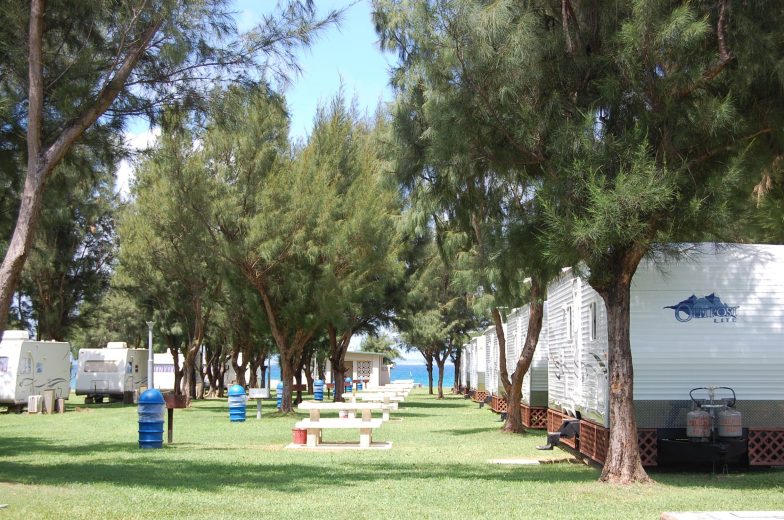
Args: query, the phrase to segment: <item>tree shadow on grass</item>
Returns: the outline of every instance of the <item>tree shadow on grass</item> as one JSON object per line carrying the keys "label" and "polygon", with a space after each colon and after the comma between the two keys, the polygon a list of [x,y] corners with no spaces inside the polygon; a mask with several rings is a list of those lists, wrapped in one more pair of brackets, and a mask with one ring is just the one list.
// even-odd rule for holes
{"label": "tree shadow on grass", "polygon": [[[201,446],[190,443],[175,445],[175,449],[141,450],[133,443],[87,443],[77,446],[52,444],[49,440],[24,437],[5,437],[0,444],[0,457],[36,454],[34,463],[3,460],[0,464],[0,482],[57,486],[79,484],[88,485],[111,482],[117,485],[147,487],[155,489],[217,491],[230,487],[252,491],[260,488],[291,494],[306,492],[315,488],[352,486],[359,481],[417,482],[431,480],[457,479],[469,485],[477,481],[504,483],[512,482],[589,484],[597,480],[597,472],[580,465],[551,464],[528,466],[508,466],[483,464],[378,462],[365,460],[362,464],[342,464],[337,473],[329,454],[306,453],[308,463],[284,463],[280,460],[238,463],[231,455],[236,450],[225,446]],[[781,487],[782,470],[756,470],[717,478],[711,474],[654,472],[652,476],[661,483],[676,487],[690,487],[734,490],[741,489],[755,490]],[[185,461],[172,455],[200,449],[226,452],[225,461]],[[70,453],[76,456],[84,454],[104,454],[106,459],[66,462],[46,455]],[[482,433],[493,429],[475,428],[468,432]],[[115,459],[117,454],[133,454],[131,458]],[[331,475],[324,479],[325,471]]]}
{"label": "tree shadow on grass", "polygon": [[443,400],[435,400],[430,401],[414,401],[401,403],[401,406],[405,408],[451,408],[465,408],[465,405],[458,403],[451,402]]}
{"label": "tree shadow on grass", "polygon": [[[594,472],[580,471],[563,472],[550,466],[530,467],[523,471],[511,471],[507,468],[495,468],[482,465],[392,463],[388,462],[342,465],[339,472],[332,472],[327,459],[320,464],[278,463],[186,462],[172,460],[158,450],[137,450],[139,455],[131,461],[112,462],[92,461],[88,464],[81,462],[64,462],[29,464],[7,461],[0,465],[0,482],[57,486],[78,484],[89,485],[108,482],[131,487],[145,487],[161,490],[181,490],[220,491],[225,488],[254,490],[263,489],[290,494],[302,493],[317,488],[354,486],[356,482],[393,481],[398,483],[431,480],[458,479],[468,484],[478,481],[489,481],[501,483],[518,482],[561,482],[586,483],[596,479]],[[109,445],[106,449],[107,453],[122,447]],[[330,472],[330,478],[324,478],[324,471]]]}
{"label": "tree shadow on grass", "polygon": [[456,436],[462,436],[469,435],[492,432],[496,432],[500,430],[500,425],[491,424],[491,425],[485,427],[469,428],[452,429],[444,430],[439,430],[438,429],[439,433],[443,433]]}

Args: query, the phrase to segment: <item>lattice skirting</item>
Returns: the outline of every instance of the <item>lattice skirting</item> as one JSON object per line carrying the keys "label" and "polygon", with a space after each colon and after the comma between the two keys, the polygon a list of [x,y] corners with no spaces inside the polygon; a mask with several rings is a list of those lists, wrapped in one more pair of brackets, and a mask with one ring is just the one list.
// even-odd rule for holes
{"label": "lattice skirting", "polygon": [[487,392],[485,391],[478,391],[478,390],[474,392],[474,394],[472,400],[477,403],[484,402],[487,397]]}
{"label": "lattice skirting", "polygon": [[748,447],[749,463],[752,466],[784,466],[784,428],[768,428],[766,429],[749,429]]}
{"label": "lattice skirting", "polygon": [[[560,411],[548,408],[547,411],[547,432],[554,432],[558,431],[564,418],[571,418]],[[577,438],[561,438],[560,442],[574,449],[577,449]]]}
{"label": "lattice skirting", "polygon": [[492,411],[498,413],[502,413],[507,412],[508,406],[507,408],[507,403],[506,398],[502,396],[495,395],[492,396],[491,407]]}
{"label": "lattice skirting", "polygon": [[[609,429],[585,420],[580,420],[579,452],[583,454],[595,461],[601,464],[605,462],[609,445]],[[638,429],[638,445],[641,459],[643,466],[651,467],[657,465],[657,435],[655,429]]]}
{"label": "lattice skirting", "polygon": [[580,434],[579,451],[593,460],[599,463],[604,463],[606,458],[609,441],[609,430],[603,427],[581,419],[580,424]]}
{"label": "lattice skirting", "polygon": [[521,413],[523,425],[527,428],[538,429],[545,429],[547,426],[547,408],[541,407],[532,407],[521,403]]}
{"label": "lattice skirting", "polygon": [[643,466],[657,466],[658,462],[657,458],[658,448],[657,444],[658,442],[656,429],[650,429],[638,428],[638,444],[641,461]]}

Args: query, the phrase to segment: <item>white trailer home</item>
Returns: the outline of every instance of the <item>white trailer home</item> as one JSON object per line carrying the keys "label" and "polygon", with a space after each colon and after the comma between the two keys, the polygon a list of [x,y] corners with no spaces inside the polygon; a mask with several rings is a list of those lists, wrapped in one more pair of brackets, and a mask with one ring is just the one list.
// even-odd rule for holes
{"label": "white trailer home", "polygon": [[486,361],[485,336],[481,331],[471,339],[470,346],[468,353],[469,354],[466,360],[468,372],[467,385],[471,391],[480,391],[486,394],[485,383]]}
{"label": "white trailer home", "polygon": [[40,341],[29,340],[28,331],[9,330],[4,333],[0,346],[0,404],[17,407],[26,405],[30,395],[41,395],[44,390],[54,390],[56,398],[68,399],[70,391],[70,373],[71,361],[70,346],[68,342]]}
{"label": "white trailer home", "polygon": [[[684,460],[692,454],[697,461],[716,460],[718,451],[740,453],[754,465],[784,464],[784,326],[784,246],[742,245],[715,246],[703,244],[689,247],[679,260],[658,258],[642,262],[632,281],[630,333],[634,373],[634,402],[644,464],[668,463],[673,459]],[[609,424],[608,360],[606,312],[602,299],[576,270],[568,269],[548,286],[549,394],[548,431],[556,430],[564,417],[580,418],[578,442],[580,451],[600,462],[604,461]],[[737,396],[736,409],[741,412],[743,432],[713,448],[687,440],[687,414],[695,405],[688,396],[693,388],[712,386],[731,387]],[[710,430],[715,431],[719,403],[712,403]]]}
{"label": "white trailer home", "polygon": [[[542,324],[537,344],[531,364],[523,379],[522,386],[522,417],[524,426],[531,428],[544,428],[546,420],[546,411],[548,403],[548,342],[547,321],[548,303],[545,301]],[[517,341],[515,363],[523,349],[528,330],[528,323],[531,309],[527,305],[515,310],[510,318],[510,328],[513,319],[515,323]]]}
{"label": "white trailer home", "polygon": [[500,352],[498,340],[494,324],[485,329],[484,333],[485,341],[485,363],[486,367],[485,374],[485,390],[491,395],[496,395],[499,391],[500,369]]}
{"label": "white trailer home", "polygon": [[116,400],[122,399],[126,392],[133,392],[148,386],[148,351],[144,349],[128,349],[126,342],[109,342],[106,348],[80,349],[78,356],[78,368],[75,391],[76,395],[85,395],[85,403],[100,402],[105,398]]}

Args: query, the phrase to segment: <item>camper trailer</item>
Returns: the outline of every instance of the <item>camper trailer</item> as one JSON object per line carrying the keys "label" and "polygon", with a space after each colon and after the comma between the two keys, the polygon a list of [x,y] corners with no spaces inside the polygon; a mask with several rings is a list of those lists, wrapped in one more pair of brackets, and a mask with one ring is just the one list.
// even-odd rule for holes
{"label": "camper trailer", "polygon": [[144,349],[129,349],[125,342],[109,342],[106,348],[80,349],[78,356],[78,368],[75,391],[76,395],[85,395],[85,403],[102,402],[104,398],[112,400],[120,400],[128,392],[138,391],[142,387],[148,387],[148,351]]}
{"label": "camper trailer", "polygon": [[[780,384],[784,368],[784,246],[748,245],[690,245],[678,259],[653,258],[640,264],[631,284],[630,334],[634,374],[634,402],[643,463],[664,465],[675,462],[747,462],[753,465],[784,465],[784,450],[774,448],[784,445],[784,385]],[[579,434],[571,441],[582,453],[602,463],[605,458],[609,429],[608,347],[605,303],[577,270],[568,269],[548,287],[549,393],[548,430],[553,431],[566,422],[579,420]]]}
{"label": "camper trailer", "polygon": [[28,331],[9,330],[4,333],[0,346],[0,404],[8,405],[10,409],[26,405],[30,395],[40,395],[46,390],[54,390],[56,398],[69,398],[69,380],[71,361],[70,346],[67,342],[41,341],[30,340]]}

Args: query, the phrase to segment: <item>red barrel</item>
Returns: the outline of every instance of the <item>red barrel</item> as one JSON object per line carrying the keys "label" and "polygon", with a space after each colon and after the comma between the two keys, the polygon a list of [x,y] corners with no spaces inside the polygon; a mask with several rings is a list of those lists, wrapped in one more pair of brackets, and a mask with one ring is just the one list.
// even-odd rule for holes
{"label": "red barrel", "polygon": [[298,429],[296,428],[292,430],[292,440],[293,444],[305,445],[307,441],[307,429]]}

